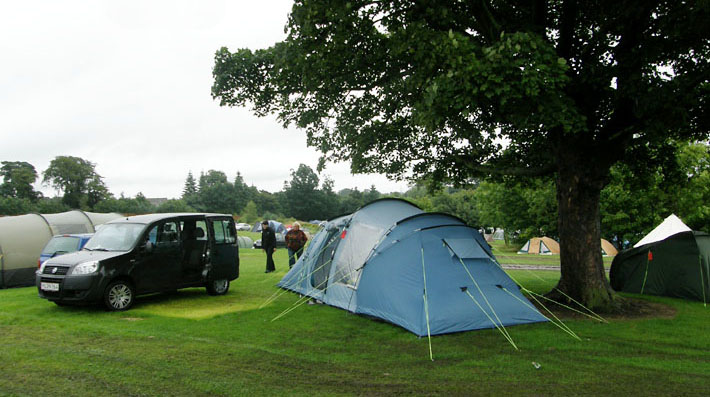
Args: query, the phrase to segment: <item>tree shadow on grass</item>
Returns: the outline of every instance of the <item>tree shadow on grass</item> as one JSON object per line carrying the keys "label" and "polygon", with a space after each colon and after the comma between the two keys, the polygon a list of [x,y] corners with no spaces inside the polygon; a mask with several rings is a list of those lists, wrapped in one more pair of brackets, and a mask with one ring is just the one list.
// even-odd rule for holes
{"label": "tree shadow on grass", "polygon": [[[615,298],[616,307],[614,313],[596,313],[604,319],[618,321],[642,319],[663,318],[667,319],[674,318],[677,313],[677,309],[667,304],[645,300],[634,297],[624,297],[617,295]],[[532,302],[541,313],[547,313],[547,310],[551,311],[559,318],[563,320],[573,320],[589,318],[588,315],[591,314],[587,309],[581,307],[573,302],[565,303],[566,307],[550,302],[545,302],[546,309],[538,302]]]}

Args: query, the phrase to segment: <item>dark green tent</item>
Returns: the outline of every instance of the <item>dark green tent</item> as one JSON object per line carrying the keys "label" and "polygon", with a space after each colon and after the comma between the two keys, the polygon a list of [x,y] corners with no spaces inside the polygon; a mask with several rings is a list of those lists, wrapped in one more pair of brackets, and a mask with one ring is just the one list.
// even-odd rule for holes
{"label": "dark green tent", "polygon": [[619,253],[613,260],[610,272],[610,281],[613,288],[618,291],[691,299],[707,302],[710,298],[709,294],[710,276],[710,235],[702,232],[687,231],[675,234],[663,240],[650,243]]}

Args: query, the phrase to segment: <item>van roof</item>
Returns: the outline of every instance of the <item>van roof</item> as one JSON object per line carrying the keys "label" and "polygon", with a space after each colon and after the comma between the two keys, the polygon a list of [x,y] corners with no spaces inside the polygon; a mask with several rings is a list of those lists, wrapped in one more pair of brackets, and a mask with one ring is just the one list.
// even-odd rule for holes
{"label": "van roof", "polygon": [[208,213],[159,213],[157,214],[149,214],[132,216],[119,218],[108,222],[109,224],[120,223],[133,223],[148,224],[165,219],[178,217],[183,218],[198,218],[215,217],[227,217],[231,218],[232,216],[228,214]]}
{"label": "van roof", "polygon": [[52,238],[63,237],[70,237],[83,238],[87,238],[92,237],[94,233],[65,233],[61,234],[57,234],[52,237]]}

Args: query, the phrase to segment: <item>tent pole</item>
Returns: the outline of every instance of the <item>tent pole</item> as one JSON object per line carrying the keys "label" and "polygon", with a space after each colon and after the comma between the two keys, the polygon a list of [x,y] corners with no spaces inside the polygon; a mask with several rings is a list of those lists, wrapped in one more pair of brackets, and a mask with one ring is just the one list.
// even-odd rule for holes
{"label": "tent pole", "polygon": [[3,255],[1,249],[0,250],[0,288],[5,288],[4,277],[4,262]]}
{"label": "tent pole", "polygon": [[427,293],[426,278],[425,266],[424,257],[423,247],[421,247],[422,268],[423,274],[424,287],[423,296],[425,313],[427,328],[427,333],[428,339],[430,360],[434,362],[433,356],[431,340],[431,335],[429,318],[428,305]]}
{"label": "tent pole", "polygon": [[[593,311],[571,297],[558,288],[553,288],[560,293],[572,302],[576,303],[579,306],[591,314],[591,316],[585,313],[580,313],[601,322],[607,323],[609,322]],[[533,293],[526,288],[516,279],[504,269],[497,259],[493,258],[493,262],[515,282],[520,288],[526,292]],[[521,269],[526,271],[527,273],[544,282],[545,280],[530,270],[528,269]],[[516,262],[514,259],[514,264],[521,264],[523,263]],[[555,301],[554,303],[561,304]],[[541,305],[543,304],[538,301]]]}
{"label": "tent pole", "polygon": [[[522,289],[526,291],[531,294],[531,298],[533,299],[552,315],[560,324],[557,323],[550,318],[541,313],[540,314],[551,323],[559,328],[564,332],[568,334],[578,340],[582,340],[558,318],[545,306],[538,300],[532,295],[535,294],[531,291]],[[512,297],[519,301],[524,305],[532,309],[534,309],[530,304],[523,301],[505,288],[501,288]]]}
{"label": "tent pole", "polygon": [[703,299],[704,307],[707,307],[707,305],[705,289],[704,275],[702,263],[702,255],[699,254],[700,275],[701,289],[702,287]]}
{"label": "tent pole", "polygon": [[[289,313],[312,298],[312,297],[305,294],[300,298],[290,307],[281,312],[281,313],[272,319],[271,321],[274,321],[280,318]],[[308,277],[332,261],[332,257],[331,259],[311,272],[305,277]],[[318,290],[324,284],[328,282],[328,278],[316,286]],[[281,292],[284,293],[289,290],[285,290]]]}
{"label": "tent pole", "polygon": [[[305,303],[307,300],[313,298],[307,295],[304,295],[295,302],[291,307],[286,309],[279,314],[271,320],[272,322],[280,318],[294,310],[298,307]],[[308,277],[329,263],[333,260],[332,256],[331,259],[320,266],[307,275]],[[319,288],[325,284],[330,280],[327,278],[322,282],[315,288]],[[343,280],[347,275],[346,273],[334,282],[339,282]],[[284,292],[288,292],[285,289]]]}
{"label": "tent pole", "polygon": [[[281,291],[278,290],[273,294],[263,303],[259,306],[259,310],[268,304],[269,304],[280,297],[280,296],[288,291],[286,288]],[[306,275],[300,278],[297,282],[297,285],[301,283],[314,272],[317,271],[330,262],[330,260],[316,269],[311,273],[306,273]],[[333,240],[320,250],[315,256],[318,256],[326,249],[336,240]],[[286,281],[289,282],[296,276],[296,273],[294,272],[291,277]],[[303,273],[301,271],[301,276]]]}
{"label": "tent pole", "polygon": [[647,278],[649,261],[650,256],[652,255],[651,252],[650,247],[648,250],[645,270],[644,277],[642,284],[641,291],[640,289],[640,294],[643,294]]}
{"label": "tent pole", "polygon": [[443,242],[448,249],[458,258],[460,263],[469,277],[473,282],[478,291],[491,311],[498,323],[491,317],[468,290],[462,287],[462,291],[466,293],[482,311],[492,323],[511,344],[516,350],[519,350],[507,331],[505,327],[497,314],[473,276],[465,265],[463,261],[455,252],[447,242],[444,239]]}

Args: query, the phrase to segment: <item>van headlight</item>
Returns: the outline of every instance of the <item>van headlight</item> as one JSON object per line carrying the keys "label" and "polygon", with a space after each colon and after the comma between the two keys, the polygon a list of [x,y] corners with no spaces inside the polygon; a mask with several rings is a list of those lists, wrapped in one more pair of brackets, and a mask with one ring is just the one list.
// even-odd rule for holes
{"label": "van headlight", "polygon": [[98,268],[99,261],[90,261],[88,262],[84,262],[79,264],[74,267],[71,273],[73,275],[81,275],[90,274],[96,272]]}

